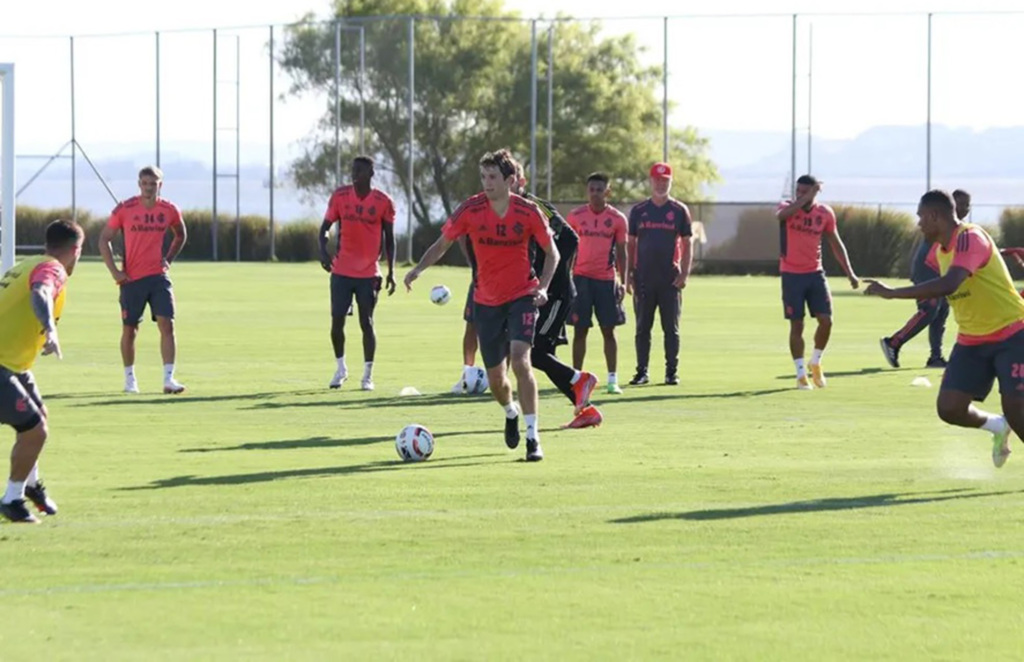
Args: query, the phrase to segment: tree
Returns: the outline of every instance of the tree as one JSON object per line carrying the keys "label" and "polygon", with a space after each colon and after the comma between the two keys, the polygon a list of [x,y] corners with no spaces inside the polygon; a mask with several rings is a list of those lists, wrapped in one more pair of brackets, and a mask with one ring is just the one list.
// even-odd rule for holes
{"label": "tree", "polygon": [[[279,61],[292,78],[291,94],[326,93],[328,106],[302,157],[292,165],[292,173],[300,188],[322,192],[335,186],[335,93],[341,100],[344,162],[357,153],[359,104],[364,104],[368,132],[365,148],[403,191],[407,186],[408,161],[409,15],[415,17],[415,65],[414,216],[421,226],[443,221],[460,201],[479,190],[477,163],[483,152],[509,146],[529,167],[531,76],[531,24],[503,8],[502,0],[335,0],[335,19],[344,27],[362,26],[365,36],[365,76],[360,80],[358,40],[343,29],[341,88],[335,91],[335,24],[307,22],[291,27]],[[644,196],[648,167],[662,156],[661,68],[641,65],[633,35],[603,39],[598,22],[554,22],[552,198],[582,199],[586,174],[599,169],[611,174],[619,200]],[[671,130],[670,159],[676,172],[678,198],[699,198],[702,185],[717,179],[717,170],[707,156],[707,142],[692,128]],[[538,152],[537,177],[546,182],[546,75],[546,24],[538,24]]]}

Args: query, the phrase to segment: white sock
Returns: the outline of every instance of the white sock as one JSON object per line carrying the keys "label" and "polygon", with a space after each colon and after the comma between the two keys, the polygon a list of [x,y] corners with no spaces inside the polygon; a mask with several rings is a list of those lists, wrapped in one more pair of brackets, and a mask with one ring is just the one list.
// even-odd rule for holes
{"label": "white sock", "polygon": [[609,372],[608,377],[608,383],[609,385],[613,384],[617,384],[617,373],[613,372]]}
{"label": "white sock", "polygon": [[175,368],[173,363],[171,364],[164,364],[164,378],[165,382],[169,382],[173,380],[174,376],[174,372]]}
{"label": "white sock", "polygon": [[528,414],[524,415],[524,419],[526,427],[526,436],[528,439],[539,440],[539,432],[537,426],[537,421],[538,415],[536,414]]}
{"label": "white sock", "polygon": [[998,433],[1004,431],[1006,424],[1006,420],[1003,416],[988,414],[985,423],[980,427],[983,429],[992,433]]}
{"label": "white sock", "polygon": [[17,482],[9,480],[5,494],[2,500],[3,503],[10,503],[17,500],[24,500],[24,494],[25,482]]}
{"label": "white sock", "polygon": [[134,366],[126,366],[124,369],[125,379],[135,379]]}
{"label": "white sock", "polygon": [[372,375],[373,365],[373,361],[368,361],[364,363],[364,378],[369,379]]}
{"label": "white sock", "polygon": [[582,375],[581,371],[575,370],[573,376],[570,381],[570,385],[574,385],[578,382]]}
{"label": "white sock", "polygon": [[797,378],[804,377],[806,376],[806,370],[803,356],[793,360],[796,367],[797,374]]}
{"label": "white sock", "polygon": [[470,365],[464,365],[463,371],[463,375],[469,374],[468,373],[472,370],[473,370],[474,366]]}
{"label": "white sock", "polygon": [[824,349],[819,349],[815,348],[812,352],[812,355],[810,363],[813,365],[819,365],[824,351]]}
{"label": "white sock", "polygon": [[501,405],[505,411],[507,418],[511,419],[515,418],[519,415],[519,411],[514,402],[508,402],[510,403]]}
{"label": "white sock", "polygon": [[34,486],[38,484],[39,480],[38,461],[31,469],[25,482],[29,486]]}
{"label": "white sock", "polygon": [[343,375],[347,375],[347,368],[345,359],[344,355],[336,359],[337,363],[337,371]]}

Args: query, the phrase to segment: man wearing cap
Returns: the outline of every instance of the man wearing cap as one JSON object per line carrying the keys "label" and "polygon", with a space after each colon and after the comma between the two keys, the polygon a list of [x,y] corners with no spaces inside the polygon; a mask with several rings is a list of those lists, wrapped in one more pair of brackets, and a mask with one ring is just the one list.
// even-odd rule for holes
{"label": "man wearing cap", "polygon": [[635,338],[637,370],[629,385],[642,385],[650,382],[648,368],[655,311],[658,311],[664,336],[665,384],[678,385],[679,325],[681,310],[681,290],[685,288],[692,264],[691,235],[691,217],[686,205],[668,196],[672,183],[672,167],[666,163],[655,163],[650,170],[651,197],[633,207],[629,215],[627,245],[629,272],[626,291],[633,295],[636,324]]}

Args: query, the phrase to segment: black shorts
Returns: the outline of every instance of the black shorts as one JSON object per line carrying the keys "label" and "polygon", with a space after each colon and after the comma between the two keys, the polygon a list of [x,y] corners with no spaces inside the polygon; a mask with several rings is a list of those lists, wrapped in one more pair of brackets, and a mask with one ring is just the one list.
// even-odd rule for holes
{"label": "black shorts", "polygon": [[382,284],[382,278],[379,276],[367,278],[353,278],[332,273],[330,279],[331,311],[332,317],[343,317],[350,314],[354,296],[361,314],[372,315]]}
{"label": "black shorts", "polygon": [[781,274],[782,296],[785,318],[791,320],[802,320],[805,315],[805,306],[812,316],[827,315],[832,316],[832,307],[830,291],[824,273],[820,271],[810,273],[798,274],[785,272]]}
{"label": "black shorts", "polygon": [[975,401],[983,401],[989,394],[997,377],[1000,385],[999,391],[1001,395],[1024,397],[1024,331],[1020,331],[1004,341],[979,345],[964,345],[956,342],[950,356],[941,385],[941,390],[953,390],[969,393]]}
{"label": "black shorts", "polygon": [[473,323],[473,307],[474,305],[473,298],[475,290],[474,284],[471,282],[468,289],[463,318],[466,323]]}
{"label": "black shorts", "polygon": [[474,322],[479,340],[479,344],[485,367],[489,369],[501,364],[508,355],[509,346],[512,341],[520,341],[532,345],[538,316],[538,311],[531,294],[498,306],[490,306],[474,303]]}
{"label": "black shorts", "polygon": [[539,309],[537,318],[534,343],[534,347],[541,349],[548,353],[554,353],[556,346],[569,344],[565,330],[566,322],[571,312],[573,303],[571,298],[566,296],[550,300]]}
{"label": "black shorts", "polygon": [[142,322],[147,303],[150,308],[151,317],[155,321],[158,316],[173,319],[175,314],[175,302],[172,283],[166,274],[156,274],[133,281],[128,281],[120,286],[120,305],[123,324],[130,326],[137,326]]}
{"label": "black shorts", "polygon": [[24,432],[36,427],[43,418],[43,401],[30,371],[16,373],[0,365],[0,424],[10,425],[17,432]]}
{"label": "black shorts", "polygon": [[592,316],[596,315],[600,327],[607,328],[624,324],[626,320],[625,310],[615,294],[615,282],[611,280],[600,280],[582,276],[574,276],[576,295],[570,317],[570,323],[577,328],[590,328],[592,324]]}

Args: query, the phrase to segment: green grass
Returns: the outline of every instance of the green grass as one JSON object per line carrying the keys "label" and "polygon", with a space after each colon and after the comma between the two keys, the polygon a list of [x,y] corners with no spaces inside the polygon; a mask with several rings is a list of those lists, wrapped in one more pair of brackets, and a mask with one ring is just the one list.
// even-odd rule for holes
{"label": "green grass", "polygon": [[[834,280],[836,324],[825,364],[831,382],[824,391],[796,392],[775,278],[694,278],[685,296],[680,387],[653,385],[597,398],[606,420],[598,430],[559,431],[573,412],[541,375],[544,463],[528,465],[501,443],[502,412],[491,399],[443,396],[459,374],[465,271],[433,269],[410,296],[400,291],[379,305],[376,392],[325,389],[334,367],[328,336],[328,280],[317,265],[180,264],[173,273],[179,305],[179,378],[190,387],[184,397],[161,396],[157,329],[147,321],[138,340],[140,396],[122,396],[116,291],[101,265],[87,262],[73,278],[61,328],[65,359],[40,358],[35,372],[50,410],[52,434],[41,467],[61,514],[35,527],[1,526],[0,659],[417,659],[1019,660],[1024,576],[1024,457],[991,469],[987,434],[944,426],[933,413],[938,371],[884,369],[877,342],[912,314],[913,304],[867,299]],[[398,462],[393,436],[411,421],[429,426],[438,441],[433,459],[417,466]],[[631,323],[620,331],[620,371],[627,380],[634,365]],[[456,304],[436,308],[426,298],[435,281],[451,285]],[[903,350],[904,364],[922,366],[928,352],[923,336]],[[349,365],[358,374],[360,357],[358,325],[351,323]],[[593,334],[588,364],[605,376],[598,334]],[[653,378],[661,381],[660,331],[656,331]],[[926,373],[934,388],[912,388],[911,379]],[[398,398],[402,386],[416,386],[423,397]]]}

